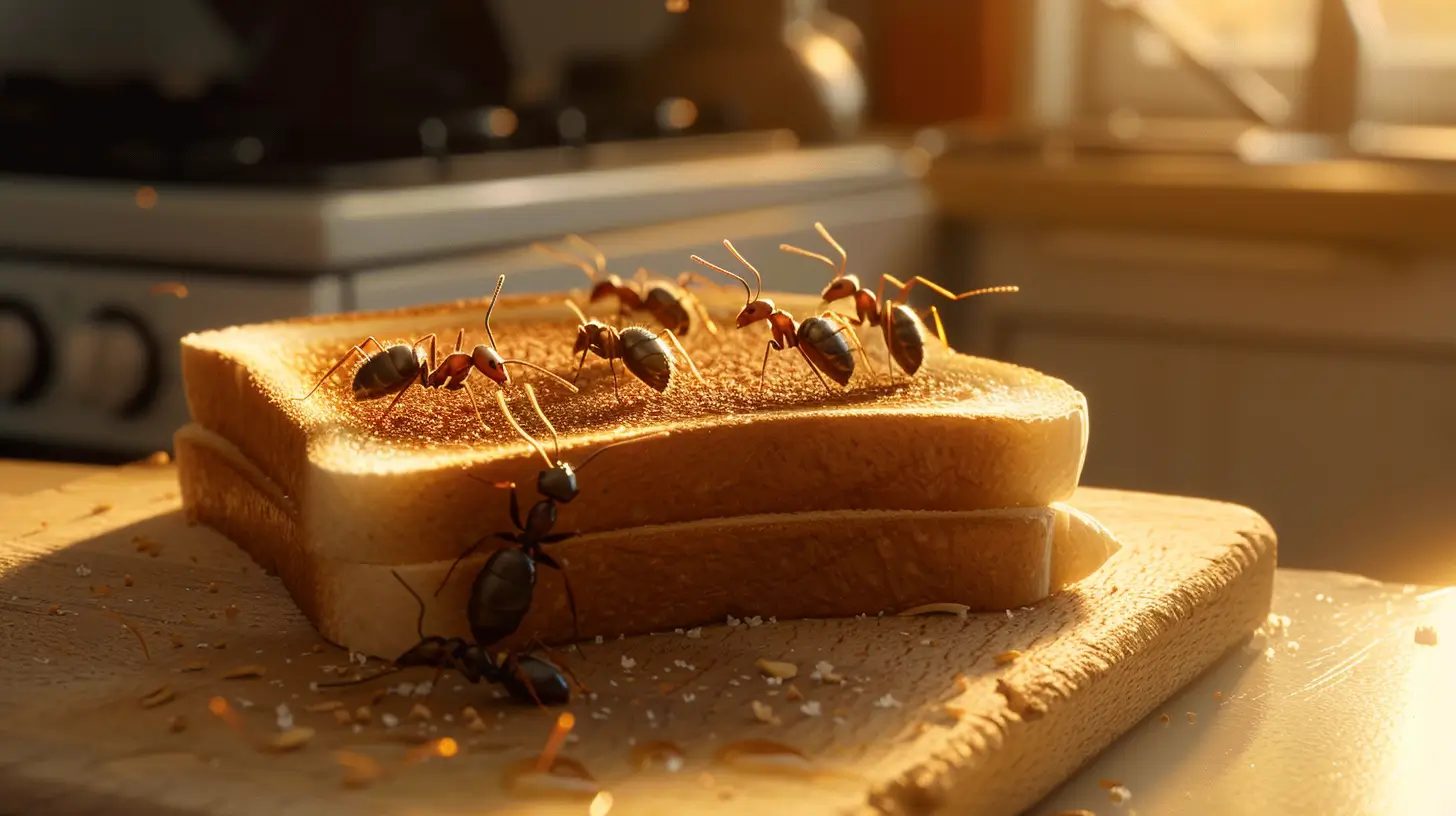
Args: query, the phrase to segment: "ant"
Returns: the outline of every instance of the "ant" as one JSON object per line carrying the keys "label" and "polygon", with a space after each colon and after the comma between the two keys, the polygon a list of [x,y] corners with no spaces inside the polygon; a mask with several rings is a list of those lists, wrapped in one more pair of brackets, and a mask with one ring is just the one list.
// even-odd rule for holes
{"label": "ant", "polygon": [[[920,317],[906,302],[912,287],[921,283],[953,302],[984,294],[1019,292],[1018,286],[999,286],[983,288],[956,294],[921,276],[915,276],[905,283],[888,274],[882,275],[878,292],[872,292],[862,286],[857,276],[844,274],[848,254],[821,223],[815,222],[815,229],[838,252],[841,261],[837,264],[825,256],[792,245],[780,244],[780,250],[819,260],[837,271],[836,276],[824,289],[821,297],[825,304],[852,297],[858,318],[846,318],[855,326],[866,324],[881,328],[893,369],[896,363],[908,375],[914,375],[923,364],[926,329]],[[937,335],[942,345],[947,344],[944,328],[937,308],[932,305],[929,310],[934,320]],[[898,287],[899,293],[892,302],[884,299],[884,287],[887,282]]]}
{"label": "ant", "polygon": [[[796,348],[828,391],[834,393],[824,378],[825,373],[842,387],[846,387],[854,371],[855,363],[851,345],[842,335],[846,332],[865,359],[866,367],[870,365],[867,355],[842,315],[830,312],[798,322],[788,313],[777,308],[772,300],[761,298],[762,280],[759,271],[740,254],[728,239],[722,243],[755,277],[756,287],[751,288],[745,279],[696,255],[691,256],[693,261],[736,279],[744,286],[747,297],[746,304],[737,316],[736,325],[740,329],[761,320],[767,320],[772,328],[772,336],[765,349],[759,387],[763,386],[770,351],[781,351],[787,348]],[[834,322],[842,324],[835,329]]]}
{"label": "ant", "polygon": [[482,626],[475,613],[483,590],[478,581],[469,609],[471,630],[477,642],[473,643],[457,637],[425,636],[423,626],[426,609],[423,599],[394,569],[390,573],[418,603],[417,631],[420,640],[394,661],[391,667],[364,678],[319,684],[320,687],[340,687],[369,681],[414,666],[432,667],[441,671],[453,667],[470,683],[489,682],[503,686],[517,701],[541,705],[560,705],[570,701],[570,688],[560,669],[545,659],[529,654],[513,654],[507,657],[504,665],[497,663],[488,652],[489,644],[481,639],[482,632],[489,633],[491,629]]}
{"label": "ant", "polygon": [[617,399],[621,403],[620,384],[612,361],[621,360],[627,370],[648,386],[661,393],[666,391],[670,384],[674,366],[667,347],[660,339],[665,336],[686,362],[693,375],[700,383],[705,382],[695,364],[671,330],[666,329],[656,332],[644,327],[632,326],[619,329],[588,318],[574,302],[567,299],[566,304],[579,320],[573,354],[580,354],[579,364],[572,381],[573,385],[579,377],[589,352],[607,360],[612,374]]}
{"label": "ant", "polygon": [[580,269],[594,282],[588,301],[594,303],[614,295],[618,300],[620,316],[639,311],[649,312],[659,323],[678,336],[688,336],[694,321],[701,320],[705,329],[714,336],[718,336],[718,328],[705,307],[686,287],[690,282],[700,282],[710,285],[717,284],[696,272],[684,272],[676,278],[676,285],[664,280],[649,280],[647,270],[640,267],[631,284],[606,272],[606,257],[599,249],[579,236],[574,234],[565,236],[567,241],[581,246],[591,257],[592,263],[536,242],[532,248]]}
{"label": "ant", "polygon": [[[526,432],[510,413],[503,394],[497,392],[496,397],[504,416],[519,435],[535,449],[548,466],[537,476],[537,490],[544,497],[530,508],[522,524],[516,484],[511,482],[489,484],[510,490],[510,517],[518,532],[497,532],[494,537],[519,546],[498,549],[488,559],[474,581],[467,612],[476,641],[487,648],[516,632],[532,602],[538,563],[559,571],[563,575],[575,633],[577,626],[577,609],[570,583],[560,563],[542,550],[543,545],[555,544],[575,536],[574,532],[552,533],[558,514],[557,505],[570,503],[580,493],[576,474],[600,454],[615,447],[669,435],[667,431],[615,442],[596,450],[575,467],[561,459],[559,437],[539,405],[533,387],[528,384],[524,387],[533,409],[552,437],[555,457],[548,456],[543,446]],[[452,563],[435,594],[443,590],[458,565],[483,545],[488,539],[482,539],[473,544]]]}
{"label": "ant", "polygon": [[[463,351],[464,330],[460,329],[455,349],[437,364],[435,333],[427,334],[409,345],[397,344],[386,348],[373,336],[354,346],[302,397],[293,397],[294,401],[306,400],[356,353],[365,359],[355,374],[351,385],[355,401],[375,400],[393,394],[394,398],[377,420],[381,423],[412,385],[417,384],[424,388],[443,388],[448,391],[465,390],[478,419],[486,430],[490,429],[481,416],[476,397],[467,380],[472,370],[477,370],[502,388],[511,382],[506,365],[525,366],[547,374],[575,394],[578,388],[545,368],[525,360],[503,358],[497,349],[490,325],[490,318],[505,281],[505,275],[500,275],[483,322],[490,343],[478,345],[469,353]],[[369,355],[361,347],[372,343],[379,348],[379,353]],[[427,358],[420,352],[420,345],[429,340],[429,353]]]}

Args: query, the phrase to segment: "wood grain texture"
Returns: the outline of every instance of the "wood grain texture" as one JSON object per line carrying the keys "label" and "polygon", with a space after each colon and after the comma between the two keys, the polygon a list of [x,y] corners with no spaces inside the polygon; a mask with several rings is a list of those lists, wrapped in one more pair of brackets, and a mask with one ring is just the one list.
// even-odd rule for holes
{"label": "wood grain texture", "polygon": [[[1202,500],[1084,489],[1071,502],[1104,522],[1126,545],[1099,573],[1032,608],[988,615],[766,622],[583,644],[561,655],[593,694],[573,703],[578,740],[564,746],[614,795],[613,813],[737,812],[787,808],[796,813],[1015,813],[1031,804],[1255,628],[1268,611],[1275,563],[1274,535],[1262,518],[1245,508]],[[0,616],[7,654],[0,666],[0,811],[150,813],[586,812],[585,802],[524,801],[501,793],[500,769],[540,750],[552,718],[445,675],[429,697],[374,696],[393,684],[429,680],[432,673],[415,670],[349,689],[310,691],[309,683],[338,677],[323,666],[345,666],[349,656],[323,644],[277,582],[216,533],[184,523],[170,467],[134,467],[23,498],[0,499]],[[741,738],[774,739],[806,753],[827,773],[814,778],[746,773],[711,761],[720,745]],[[232,701],[254,737],[277,731],[277,705],[288,705],[296,723],[319,731],[309,746],[286,756],[261,753],[206,711],[214,694]],[[630,759],[633,742],[669,739],[682,747],[687,764],[679,773],[636,772]],[[345,790],[333,751],[343,748],[376,757],[391,772],[366,791]],[[401,767],[410,738],[452,736],[462,745],[459,756]],[[371,703],[374,719],[357,733],[303,707],[336,698],[352,709]],[[793,662],[800,676],[772,686],[752,667],[759,657]],[[157,708],[142,709],[139,698],[166,683],[177,697]],[[847,682],[827,685],[809,677],[819,660],[831,663]],[[262,678],[225,681],[223,672],[246,663],[265,667]],[[122,612],[147,638],[149,661],[138,642],[106,609]],[[466,704],[481,710],[484,730],[467,730],[459,713]],[[749,706],[755,700],[771,706],[781,724],[758,723]],[[425,726],[406,717],[420,701],[434,712]],[[181,714],[188,729],[171,734],[168,721]],[[1020,650],[1015,661],[998,666],[995,655]],[[385,712],[401,720],[393,729],[379,724]],[[180,671],[192,661],[207,661],[200,671]],[[806,699],[789,702],[789,684]],[[819,717],[801,709],[817,702]]]}

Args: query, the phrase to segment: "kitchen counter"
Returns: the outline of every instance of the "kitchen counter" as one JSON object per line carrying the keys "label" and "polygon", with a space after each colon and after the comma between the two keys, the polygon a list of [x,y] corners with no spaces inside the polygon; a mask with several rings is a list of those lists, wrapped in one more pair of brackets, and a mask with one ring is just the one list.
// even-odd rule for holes
{"label": "kitchen counter", "polygon": [[954,219],[973,222],[1005,221],[1234,234],[1256,237],[1320,239],[1437,248],[1456,247],[1456,170],[1445,166],[1367,161],[1328,161],[1250,166],[1231,157],[1148,155],[1089,156],[1059,161],[1028,154],[1000,155],[967,152],[948,154],[933,162],[927,178],[942,211]]}

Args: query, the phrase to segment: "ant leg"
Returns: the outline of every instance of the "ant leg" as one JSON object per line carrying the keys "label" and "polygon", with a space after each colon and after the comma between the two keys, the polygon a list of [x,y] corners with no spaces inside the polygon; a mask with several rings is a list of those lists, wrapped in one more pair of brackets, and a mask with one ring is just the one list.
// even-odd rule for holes
{"label": "ant leg", "polygon": [[457,336],[457,342],[454,351],[458,353],[462,351],[463,345],[464,329],[461,327]]}
{"label": "ant leg", "polygon": [[567,572],[555,559],[548,555],[539,551],[533,556],[537,562],[556,570],[562,575],[569,606],[573,620],[573,639],[579,639],[579,623],[575,596]]}
{"label": "ant leg", "polygon": [[658,333],[658,337],[666,336],[686,362],[694,377],[701,383],[705,382],[697,367],[680,342],[673,331],[666,329]]}
{"label": "ant leg", "polygon": [[483,417],[479,409],[477,400],[472,388],[468,382],[463,382],[464,391],[468,398],[476,416],[482,427],[485,431],[490,431],[491,427],[483,421]]}
{"label": "ant leg", "polygon": [[828,384],[822,374],[814,364],[802,347],[794,347],[799,351],[806,363],[822,384],[832,396],[836,393]]}
{"label": "ant leg", "polygon": [[614,367],[613,358],[608,356],[607,360],[609,365],[609,369],[612,374],[614,382],[614,392],[619,403],[622,403],[622,399],[620,395],[620,390],[618,377]]}
{"label": "ant leg", "polygon": [[430,343],[428,370],[433,370],[436,366],[436,333],[430,333],[421,337],[412,344],[412,351],[416,351],[427,339]]}
{"label": "ant leg", "polygon": [[384,420],[405,394],[414,383],[410,382],[400,389],[396,395],[376,421],[376,427],[382,427]]}
{"label": "ant leg", "polygon": [[578,367],[571,381],[572,385],[575,385],[583,368],[590,349],[589,348],[583,350]]}
{"label": "ant leg", "polygon": [[[294,401],[300,401],[307,400],[320,386],[352,357],[356,352],[367,361],[370,357],[359,345],[355,345],[341,357],[337,363],[303,396],[293,398]],[[371,336],[365,343],[372,341],[378,346],[378,341]]]}
{"label": "ant leg", "polygon": [[760,392],[763,388],[765,383],[766,373],[766,368],[770,352],[777,348],[775,341],[771,340],[766,345],[761,371],[760,380]]}
{"label": "ant leg", "polygon": [[948,346],[948,342],[942,321],[937,308],[932,305],[929,309],[930,313],[933,318],[934,323],[938,338],[942,344]]}

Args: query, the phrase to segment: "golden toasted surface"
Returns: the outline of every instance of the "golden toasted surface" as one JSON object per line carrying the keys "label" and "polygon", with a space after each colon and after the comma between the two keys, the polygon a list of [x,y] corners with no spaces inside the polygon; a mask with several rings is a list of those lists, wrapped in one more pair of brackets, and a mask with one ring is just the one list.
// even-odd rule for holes
{"label": "golden toasted surface", "polygon": [[[699,384],[684,366],[677,366],[667,393],[655,392],[614,362],[622,401],[615,396],[609,363],[594,355],[588,356],[573,395],[541,373],[512,365],[508,395],[513,412],[530,433],[548,439],[519,386],[533,382],[547,416],[563,439],[672,425],[689,430],[697,419],[720,423],[723,416],[775,413],[948,412],[1022,419],[1063,415],[1081,400],[1073,387],[1029,369],[954,353],[929,336],[926,364],[913,379],[896,370],[893,378],[879,328],[858,328],[875,373],[868,374],[860,354],[849,390],[823,386],[797,350],[769,351],[769,376],[760,388],[759,374],[771,330],[763,323],[736,330],[731,321],[743,300],[732,290],[706,290],[700,295],[721,326],[716,337],[697,329],[681,341],[706,380]],[[476,371],[468,379],[490,431],[480,427],[465,393],[411,386],[382,425],[377,421],[391,398],[358,402],[349,387],[360,362],[356,354],[305,402],[296,402],[351,346],[373,336],[385,345],[412,343],[432,331],[439,337],[439,358],[451,351],[462,328],[464,351],[487,341],[483,322],[485,300],[444,306],[263,324],[190,336],[185,343],[223,356],[252,375],[270,400],[312,433],[334,430],[334,441],[350,449],[401,454],[470,446],[519,446],[519,439],[501,417],[493,396],[498,387]],[[578,322],[559,297],[502,297],[492,317],[492,331],[504,357],[529,361],[571,380],[580,358],[572,352]],[[645,313],[618,321],[613,303],[587,310],[588,316],[616,326],[639,325],[659,329]],[[800,319],[817,314],[815,298],[779,294],[773,298]]]}

